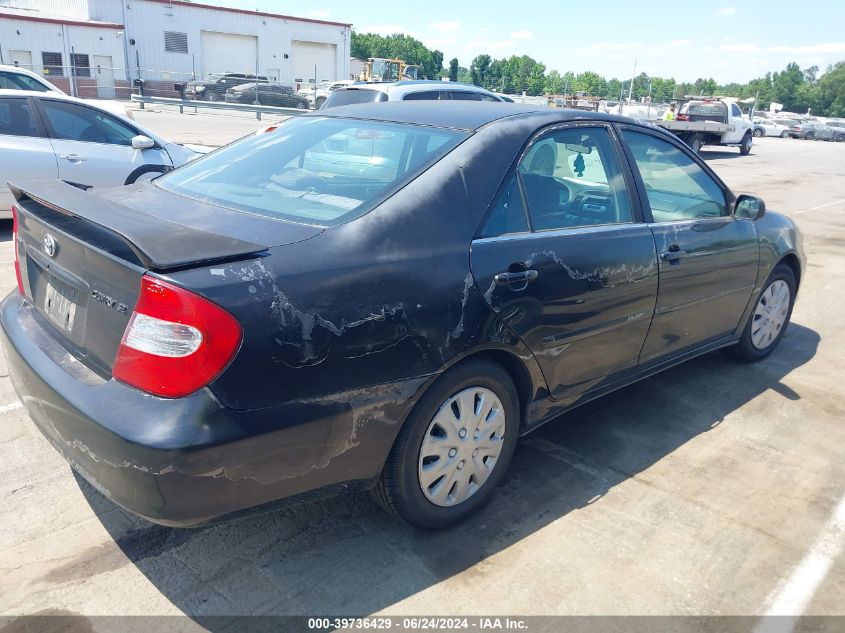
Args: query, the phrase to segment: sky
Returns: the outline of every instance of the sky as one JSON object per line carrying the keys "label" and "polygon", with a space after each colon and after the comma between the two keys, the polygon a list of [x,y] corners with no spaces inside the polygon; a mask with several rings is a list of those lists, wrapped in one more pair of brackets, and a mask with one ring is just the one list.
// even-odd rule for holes
{"label": "sky", "polygon": [[198,0],[198,2],[350,23],[358,32],[403,33],[416,37],[427,46],[444,52],[444,66],[454,56],[466,68],[477,54],[487,53],[496,58],[527,54],[546,65],[547,70],[582,72],[590,69],[609,78],[625,79],[632,75],[636,59],[636,71],[690,82],[699,77],[713,77],[718,83],[745,82],[794,61],[804,68],[815,65],[822,71],[830,64],[845,59],[845,0],[805,0],[799,3],[776,0],[726,0],[687,2],[668,0],[527,0],[489,1],[427,0],[418,4],[380,0],[310,0],[304,3],[285,0]]}

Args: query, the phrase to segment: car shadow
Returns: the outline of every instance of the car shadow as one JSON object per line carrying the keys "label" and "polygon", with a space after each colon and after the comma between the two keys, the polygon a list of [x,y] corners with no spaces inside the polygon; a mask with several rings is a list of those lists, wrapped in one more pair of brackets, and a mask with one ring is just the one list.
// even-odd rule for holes
{"label": "car shadow", "polygon": [[[783,378],[814,357],[821,338],[815,331],[793,322],[777,351],[758,364],[740,364],[717,352],[700,357],[568,413],[521,440],[506,478],[488,506],[462,525],[440,532],[423,532],[410,527],[380,511],[367,495],[350,495],[249,515],[223,524],[196,530],[173,529],[149,524],[122,511],[79,478],[86,499],[124,554],[168,600],[204,627],[219,631],[232,624],[220,616],[249,615],[371,614],[465,570],[579,508],[596,502],[616,485],[642,472],[686,443],[722,423],[728,415],[769,389],[792,401],[802,396],[782,383]],[[75,566],[90,575],[92,566]]]}
{"label": "car shadow", "polygon": [[704,161],[722,159],[734,159],[743,157],[739,152],[738,148],[734,151],[705,149],[701,150],[699,155]]}

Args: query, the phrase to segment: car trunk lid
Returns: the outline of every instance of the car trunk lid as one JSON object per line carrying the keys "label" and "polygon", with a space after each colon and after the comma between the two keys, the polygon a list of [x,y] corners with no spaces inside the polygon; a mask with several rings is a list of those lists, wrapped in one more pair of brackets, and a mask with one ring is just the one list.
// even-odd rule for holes
{"label": "car trunk lid", "polygon": [[[260,255],[272,245],[305,239],[321,230],[297,225],[277,226],[284,223],[244,216],[247,225],[256,220],[264,224],[264,241],[250,241],[229,233],[209,231],[210,222],[192,222],[191,218],[198,213],[193,204],[185,204],[184,214],[178,206],[170,207],[169,218],[143,212],[104,196],[59,182],[52,181],[11,185],[17,211],[17,250],[25,299],[32,304],[49,332],[84,364],[101,375],[108,377],[123,334],[139,295],[142,276],[148,271],[160,273]],[[204,204],[206,215],[213,215],[216,208]],[[241,232],[260,233],[259,229],[239,227]],[[227,223],[218,219],[218,226],[226,228]]]}

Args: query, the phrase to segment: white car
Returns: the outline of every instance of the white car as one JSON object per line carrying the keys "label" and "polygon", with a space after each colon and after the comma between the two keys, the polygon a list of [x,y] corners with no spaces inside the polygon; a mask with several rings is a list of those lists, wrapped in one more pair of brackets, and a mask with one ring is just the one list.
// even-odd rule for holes
{"label": "white car", "polygon": [[[9,89],[42,92],[54,92],[64,95],[68,94],[36,73],[20,67],[0,64],[0,89]],[[86,100],[109,112],[134,119],[131,111],[126,105],[116,101],[98,100]]]}
{"label": "white car", "polygon": [[298,94],[302,95],[308,100],[309,104],[312,109],[319,109],[323,104],[331,93],[339,88],[343,88],[355,83],[351,80],[338,80],[336,81],[327,81],[317,84],[316,89],[311,85],[302,87],[298,90]]}
{"label": "white car", "polygon": [[40,92],[0,89],[0,218],[10,218],[14,199],[7,185],[9,181],[45,179],[59,179],[84,188],[122,185],[152,178],[184,164],[200,155],[184,146],[169,142],[126,118],[106,111],[82,100],[53,92]]}
{"label": "white car", "polygon": [[791,121],[778,119],[760,118],[755,117],[754,121],[755,125],[763,128],[766,136],[778,136],[782,138],[786,138],[789,136],[788,131],[795,123]]}

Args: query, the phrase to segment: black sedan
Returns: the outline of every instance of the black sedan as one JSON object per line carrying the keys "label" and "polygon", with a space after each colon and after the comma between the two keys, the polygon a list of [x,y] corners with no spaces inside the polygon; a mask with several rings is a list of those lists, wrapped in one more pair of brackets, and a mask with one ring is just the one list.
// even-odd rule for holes
{"label": "black sedan", "polygon": [[225,97],[226,102],[233,103],[255,104],[289,108],[308,109],[309,105],[308,100],[303,96],[296,93],[292,87],[276,84],[251,83],[236,86],[227,90]]}
{"label": "black sedan", "polygon": [[17,288],[0,304],[0,320],[13,385],[36,425],[78,472],[120,505],[157,523],[194,526],[249,507],[296,495],[371,488],[384,507],[417,526],[436,529],[459,521],[487,501],[504,474],[519,436],[589,400],[704,353],[723,348],[743,362],[769,356],[785,332],[805,265],[799,232],[790,219],[767,211],[759,198],[735,195],[686,145],[657,127],[610,115],[496,103],[400,102],[339,108],[291,119],[269,133],[248,137],[152,181],[124,188],[84,191],[60,182],[14,183]]}

